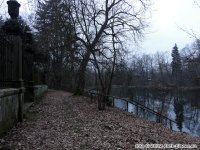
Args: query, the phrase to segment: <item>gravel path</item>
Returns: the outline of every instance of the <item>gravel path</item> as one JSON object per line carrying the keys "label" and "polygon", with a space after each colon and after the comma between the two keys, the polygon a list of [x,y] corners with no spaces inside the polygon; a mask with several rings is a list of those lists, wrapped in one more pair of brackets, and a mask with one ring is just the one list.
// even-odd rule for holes
{"label": "gravel path", "polygon": [[146,144],[146,143],[167,144],[196,144],[200,148],[200,138],[195,138],[183,133],[175,132],[163,126],[163,125],[138,118],[131,114],[115,108],[109,108],[104,111],[98,111],[96,104],[91,102],[88,98],[84,97],[73,96],[71,93],[50,90],[39,103],[32,107],[29,112],[26,120],[22,123],[20,123],[9,132],[4,138],[0,139],[0,145],[8,145],[11,149],[34,150],[62,150],[81,149],[85,150],[92,149],[134,149],[135,145],[139,143]]}

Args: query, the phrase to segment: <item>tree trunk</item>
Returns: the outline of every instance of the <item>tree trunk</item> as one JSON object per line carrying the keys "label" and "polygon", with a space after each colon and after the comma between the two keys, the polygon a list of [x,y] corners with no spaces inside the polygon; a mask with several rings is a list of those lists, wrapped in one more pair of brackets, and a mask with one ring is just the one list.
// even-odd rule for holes
{"label": "tree trunk", "polygon": [[107,97],[106,94],[106,89],[104,88],[102,88],[101,92],[98,98],[98,109],[101,110],[105,110],[106,102]]}
{"label": "tree trunk", "polygon": [[76,86],[77,84],[74,94],[77,95],[82,95],[84,93],[85,83],[85,73],[87,65],[88,64],[91,52],[89,51],[87,51],[80,65],[78,72],[76,82]]}

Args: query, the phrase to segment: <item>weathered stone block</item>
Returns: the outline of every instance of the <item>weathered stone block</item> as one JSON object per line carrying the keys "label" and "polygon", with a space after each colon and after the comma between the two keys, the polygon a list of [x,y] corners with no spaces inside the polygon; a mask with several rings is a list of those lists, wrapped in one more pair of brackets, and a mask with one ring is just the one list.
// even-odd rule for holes
{"label": "weathered stone block", "polygon": [[16,124],[18,120],[18,116],[19,104],[18,97],[20,93],[20,90],[10,88],[12,89],[4,89],[0,90],[0,135],[1,135],[6,132]]}
{"label": "weathered stone block", "polygon": [[46,85],[36,85],[38,86],[34,86],[34,97],[37,98],[41,97],[48,89],[48,86]]}

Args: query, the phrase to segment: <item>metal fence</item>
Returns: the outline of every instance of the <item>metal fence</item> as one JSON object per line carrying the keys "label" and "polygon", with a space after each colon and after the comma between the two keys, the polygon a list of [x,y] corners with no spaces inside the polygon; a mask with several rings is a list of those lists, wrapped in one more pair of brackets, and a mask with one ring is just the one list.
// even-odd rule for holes
{"label": "metal fence", "polygon": [[12,42],[10,41],[8,36],[1,30],[0,31],[0,89],[3,88],[8,88],[13,86],[13,84],[16,80],[16,71],[17,65],[14,61],[15,57],[14,48]]}
{"label": "metal fence", "polygon": [[134,99],[130,100],[124,98],[113,96],[108,95],[104,95],[96,91],[92,90],[85,91],[87,92],[85,93],[89,94],[90,98],[93,99],[95,97],[99,99],[100,98],[103,96],[106,96],[111,103],[112,106],[116,106],[114,104],[114,102],[116,99],[124,100],[122,101],[126,102],[126,106],[125,110],[128,111],[128,105],[131,104],[135,106],[136,108],[136,113],[134,114],[138,115],[138,109],[142,109],[145,113],[146,112],[153,114],[157,116],[157,118],[156,122],[158,122],[164,124],[164,125],[169,127],[172,131],[173,129],[173,124],[177,124],[176,121],[173,120],[153,110],[138,102],[133,100]]}

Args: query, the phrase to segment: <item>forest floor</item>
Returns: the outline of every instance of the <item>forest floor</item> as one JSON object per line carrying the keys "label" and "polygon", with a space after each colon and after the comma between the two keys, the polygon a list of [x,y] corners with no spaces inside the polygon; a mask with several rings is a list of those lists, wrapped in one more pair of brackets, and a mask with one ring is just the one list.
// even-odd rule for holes
{"label": "forest floor", "polygon": [[176,132],[169,129],[158,123],[148,121],[137,117],[127,112],[114,108],[109,107],[104,111],[99,111],[95,102],[91,102],[89,98],[81,96],[74,96],[70,93],[66,92],[49,90],[39,103],[30,108],[27,118],[23,123],[18,123],[7,135],[0,139],[0,145],[6,145],[12,149],[33,150],[67,150],[76,149],[80,150],[97,149],[135,149],[135,144],[187,144],[196,144],[200,148],[200,138],[190,136],[184,133]]}

